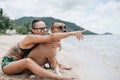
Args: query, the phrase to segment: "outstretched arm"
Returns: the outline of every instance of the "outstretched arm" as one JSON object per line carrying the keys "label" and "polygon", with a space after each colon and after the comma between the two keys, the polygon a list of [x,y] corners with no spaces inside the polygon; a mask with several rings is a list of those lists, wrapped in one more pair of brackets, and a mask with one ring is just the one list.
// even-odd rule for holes
{"label": "outstretched arm", "polygon": [[51,35],[42,35],[44,36],[40,35],[29,35],[27,39],[30,41],[28,42],[37,43],[44,43],[53,41],[57,41],[70,36],[75,36],[78,40],[82,39],[83,35],[82,37],[82,33],[86,31],[87,30],[79,30],[81,31],[76,31],[63,33],[55,33]]}

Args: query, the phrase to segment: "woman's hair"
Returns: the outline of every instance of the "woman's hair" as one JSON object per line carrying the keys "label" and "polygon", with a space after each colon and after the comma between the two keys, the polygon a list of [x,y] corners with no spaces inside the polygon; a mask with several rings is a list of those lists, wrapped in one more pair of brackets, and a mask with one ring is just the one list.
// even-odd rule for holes
{"label": "woman's hair", "polygon": [[32,21],[32,23],[31,27],[34,28],[34,23],[41,21],[40,19],[36,19]]}
{"label": "woman's hair", "polygon": [[[32,21],[31,28],[35,28],[34,27],[34,25],[36,22],[43,21],[39,19],[35,19]],[[30,30],[30,34],[34,34],[32,31],[32,29]]]}

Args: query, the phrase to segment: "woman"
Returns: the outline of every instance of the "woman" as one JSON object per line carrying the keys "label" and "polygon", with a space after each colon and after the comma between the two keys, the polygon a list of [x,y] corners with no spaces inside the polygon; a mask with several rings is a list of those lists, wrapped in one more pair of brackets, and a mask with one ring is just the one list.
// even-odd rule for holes
{"label": "woman", "polygon": [[39,20],[34,20],[32,23],[32,30],[33,34],[27,35],[24,39],[20,41],[11,48],[8,51],[3,58],[2,63],[2,69],[5,74],[13,74],[20,73],[27,69],[34,73],[35,75],[45,77],[56,79],[65,80],[74,80],[74,78],[72,78],[64,76],[60,76],[51,72],[48,71],[44,69],[31,59],[29,58],[24,58],[24,56],[25,56],[35,47],[37,43],[45,43],[50,42],[57,41],[61,39],[65,38],[69,36],[76,36],[79,40],[82,36],[82,34],[81,33],[85,31],[80,32],[82,31],[78,31],[63,33],[57,33],[50,35],[46,35],[47,29],[46,31],[46,26],[44,22]]}

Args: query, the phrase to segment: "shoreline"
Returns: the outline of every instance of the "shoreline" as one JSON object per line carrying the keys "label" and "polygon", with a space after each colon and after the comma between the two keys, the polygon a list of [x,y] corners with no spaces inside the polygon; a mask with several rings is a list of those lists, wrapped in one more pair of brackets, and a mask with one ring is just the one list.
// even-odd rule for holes
{"label": "shoreline", "polygon": [[[120,38],[119,36],[116,37],[116,36],[110,36],[110,37],[106,37],[106,36],[85,36],[84,40],[82,40],[80,42],[78,40],[75,39],[69,38],[68,39],[61,40],[61,43],[62,43],[62,50],[59,53],[57,53],[57,58],[60,63],[66,66],[72,66],[73,67],[72,70],[69,71],[69,70],[61,70],[62,75],[64,75],[64,76],[70,76],[70,77],[74,77],[77,78],[77,80],[119,80],[120,79],[120,63],[119,62],[120,62],[120,55],[116,53],[116,54],[114,54],[111,52],[110,51],[113,51],[113,52],[117,50],[119,52],[119,50],[118,50],[119,48],[116,48],[117,45],[119,47],[119,44],[118,44],[119,41],[118,38]],[[17,35],[10,36],[8,35],[8,36],[0,36],[0,62],[2,57],[6,51],[13,45],[14,45],[14,43],[17,43],[19,40],[23,39],[25,37],[25,35],[19,35],[18,37]],[[24,75],[5,75],[5,74],[4,75],[0,67],[0,80],[25,80]],[[39,78],[36,78],[36,79],[30,79],[30,80],[49,80],[49,79],[39,79]],[[106,53],[106,50],[109,51],[109,53],[108,52]],[[95,48],[99,48],[100,50],[97,49]],[[1,79],[1,78],[5,78],[5,79]],[[104,41],[104,43],[101,42]],[[116,49],[113,51],[113,49]],[[112,39],[111,41],[110,39]],[[111,42],[113,43],[111,44]],[[113,48],[112,46],[114,46]],[[109,39],[109,42],[108,39]],[[116,45],[113,45],[116,44]],[[111,49],[111,50],[108,50]]]}

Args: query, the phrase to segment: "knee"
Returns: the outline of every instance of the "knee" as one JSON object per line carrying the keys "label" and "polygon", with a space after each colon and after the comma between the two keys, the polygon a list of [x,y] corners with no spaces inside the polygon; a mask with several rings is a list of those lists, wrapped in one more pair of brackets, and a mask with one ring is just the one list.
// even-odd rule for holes
{"label": "knee", "polygon": [[25,61],[25,65],[28,65],[33,63],[34,61],[33,60],[29,58],[25,58],[24,63]]}

